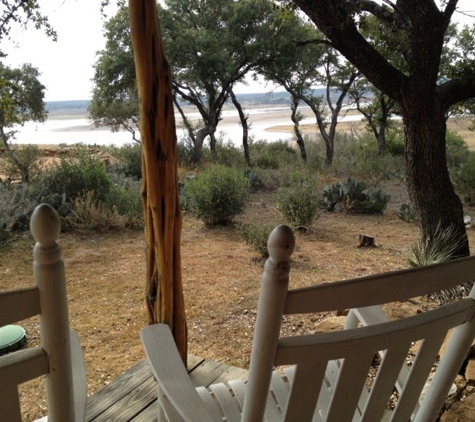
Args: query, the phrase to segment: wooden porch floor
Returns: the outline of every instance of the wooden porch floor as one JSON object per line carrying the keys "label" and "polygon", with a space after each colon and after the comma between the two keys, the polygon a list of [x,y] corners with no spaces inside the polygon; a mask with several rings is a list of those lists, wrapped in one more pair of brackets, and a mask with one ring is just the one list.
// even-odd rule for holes
{"label": "wooden porch floor", "polygon": [[[144,360],[131,368],[88,398],[86,421],[123,422],[152,422],[157,420],[157,396],[156,383],[148,363]],[[194,385],[209,385],[215,382],[222,382],[232,379],[247,379],[247,370],[204,359],[190,355],[188,359],[188,371]]]}

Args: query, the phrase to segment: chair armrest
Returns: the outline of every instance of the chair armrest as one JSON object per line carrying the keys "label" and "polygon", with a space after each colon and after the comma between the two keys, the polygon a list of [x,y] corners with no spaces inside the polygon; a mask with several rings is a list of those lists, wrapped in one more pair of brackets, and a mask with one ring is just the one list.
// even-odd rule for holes
{"label": "chair armrest", "polygon": [[73,376],[74,407],[75,419],[76,422],[81,422],[85,421],[87,394],[87,383],[85,363],[83,353],[78,335],[76,331],[71,330],[70,334],[71,352]]}
{"label": "chair armrest", "polygon": [[166,397],[185,421],[194,421],[199,422],[212,420],[211,416],[195,389],[191,381],[188,373],[181,359],[171,332],[169,326],[165,324],[155,324],[144,328],[141,332],[141,338],[148,359],[155,377],[158,383],[159,389]]}

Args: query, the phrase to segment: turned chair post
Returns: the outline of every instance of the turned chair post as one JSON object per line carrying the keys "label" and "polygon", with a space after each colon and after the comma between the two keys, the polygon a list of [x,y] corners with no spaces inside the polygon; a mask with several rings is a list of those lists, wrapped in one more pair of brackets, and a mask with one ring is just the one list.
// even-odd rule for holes
{"label": "turned chair post", "polygon": [[33,252],[35,261],[33,269],[35,283],[40,293],[40,305],[41,309],[40,318],[41,346],[49,357],[50,369],[46,377],[46,383],[49,401],[54,397],[54,402],[48,402],[49,416],[49,421],[75,421],[74,410],[74,404],[70,334],[67,302],[65,272],[63,260],[61,258],[61,249],[57,242],[60,231],[60,222],[56,211],[50,206],[42,203],[33,213],[30,225],[31,232],[36,242]]}
{"label": "turned chair post", "polygon": [[268,244],[269,257],[266,262],[261,287],[258,305],[258,315],[255,328],[249,372],[249,377],[246,395],[253,400],[245,400],[243,410],[242,421],[252,421],[263,420],[264,416],[267,395],[269,394],[269,389],[281,326],[281,321],[288,289],[290,268],[290,258],[295,246],[295,241],[293,232],[289,227],[282,225],[275,228],[269,237]]}

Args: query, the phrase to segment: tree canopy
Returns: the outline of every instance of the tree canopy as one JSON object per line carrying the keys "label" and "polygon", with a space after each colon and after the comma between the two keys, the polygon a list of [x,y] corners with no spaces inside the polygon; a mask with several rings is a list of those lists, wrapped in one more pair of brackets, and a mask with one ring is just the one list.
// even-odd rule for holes
{"label": "tree canopy", "polygon": [[44,95],[45,87],[39,80],[40,71],[29,64],[25,64],[18,68],[11,68],[0,63],[0,137],[6,149],[10,156],[17,165],[21,173],[23,181],[28,183],[28,169],[23,167],[21,162],[10,147],[9,142],[15,135],[18,127],[29,121],[44,122],[47,115],[45,110]]}
{"label": "tree canopy", "polygon": [[105,23],[106,44],[104,50],[98,51],[98,59],[95,66],[93,94],[88,111],[93,122],[96,126],[103,126],[110,127],[114,132],[122,128],[130,132],[134,140],[138,140],[135,134],[139,124],[137,87],[130,32],[128,9],[123,7],[118,10],[117,14]]}

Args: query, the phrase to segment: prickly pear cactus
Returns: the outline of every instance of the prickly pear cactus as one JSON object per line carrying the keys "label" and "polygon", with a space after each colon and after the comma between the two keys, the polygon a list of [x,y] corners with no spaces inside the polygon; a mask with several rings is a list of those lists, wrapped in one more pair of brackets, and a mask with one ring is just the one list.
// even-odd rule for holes
{"label": "prickly pear cactus", "polygon": [[382,189],[377,190],[373,188],[367,188],[366,183],[349,178],[344,184],[338,182],[333,185],[325,187],[322,193],[324,200],[328,210],[332,211],[337,207],[342,210],[368,214],[381,213],[385,210],[390,200],[390,195],[387,195]]}

